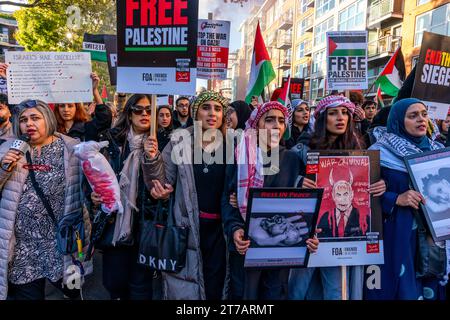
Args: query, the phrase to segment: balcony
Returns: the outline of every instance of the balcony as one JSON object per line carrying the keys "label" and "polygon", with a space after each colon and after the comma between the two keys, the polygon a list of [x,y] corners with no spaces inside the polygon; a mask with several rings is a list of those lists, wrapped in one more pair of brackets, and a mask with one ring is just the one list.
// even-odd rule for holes
{"label": "balcony", "polygon": [[280,17],[280,22],[279,29],[284,30],[288,30],[292,28],[293,24],[293,12],[291,11],[289,11],[285,13]]}
{"label": "balcony", "polygon": [[277,38],[277,49],[284,50],[288,49],[292,47],[292,34],[290,33],[286,33],[281,35]]}
{"label": "balcony", "polygon": [[285,56],[280,62],[278,66],[278,69],[285,70],[287,70],[291,68],[291,65],[292,61],[291,56]]}
{"label": "balcony", "polygon": [[305,57],[312,56],[312,51],[313,47],[312,45],[312,41],[307,41],[305,44],[305,48],[304,53],[305,51]]}
{"label": "balcony", "polygon": [[308,16],[305,20],[307,21],[305,26],[304,28],[304,32],[313,32],[313,30],[314,20],[313,15]]}
{"label": "balcony", "polygon": [[372,28],[379,24],[390,22],[397,19],[402,20],[403,18],[403,0],[372,0],[369,6],[368,11],[368,22],[367,24],[369,28]]}
{"label": "balcony", "polygon": [[391,56],[397,48],[401,43],[401,37],[394,36],[388,35],[375,40],[368,43],[368,60],[371,61]]}

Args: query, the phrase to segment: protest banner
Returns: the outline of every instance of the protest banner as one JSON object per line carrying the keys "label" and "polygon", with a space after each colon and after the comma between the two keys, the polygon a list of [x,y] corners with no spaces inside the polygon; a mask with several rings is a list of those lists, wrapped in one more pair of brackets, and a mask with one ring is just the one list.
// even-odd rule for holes
{"label": "protest banner", "polygon": [[421,100],[428,106],[428,113],[431,119],[446,119],[447,114],[450,106],[450,37],[436,34],[424,31],[419,60],[417,66],[412,96]]}
{"label": "protest banner", "polygon": [[229,49],[230,25],[229,21],[199,19],[198,26],[198,39],[197,62],[197,77],[202,79],[223,80],[227,78],[228,59]]}
{"label": "protest banner", "polygon": [[97,35],[85,33],[84,34],[82,46],[82,51],[85,52],[89,52],[91,55],[91,60],[94,61],[106,62],[107,60],[106,52],[105,47],[105,35],[101,34]]}
{"label": "protest banner", "polygon": [[336,32],[327,32],[327,76],[328,90],[359,90],[368,88],[367,69],[367,31],[340,31]]}
{"label": "protest banner", "polygon": [[127,93],[168,94],[177,94],[190,95],[195,94],[197,71],[196,67],[197,53],[198,7],[198,0],[189,0],[143,1],[133,1],[117,0],[117,46],[118,52],[117,91]]}
{"label": "protest banner", "polygon": [[116,85],[117,81],[117,37],[113,35],[105,35],[105,46],[107,58],[109,75],[110,79],[110,84],[114,86]]}
{"label": "protest banner", "polygon": [[318,218],[317,228],[322,229],[318,236],[321,242],[317,254],[310,256],[308,267],[346,266],[357,265],[384,264],[383,251],[382,222],[381,209],[378,198],[371,197],[368,191],[370,184],[380,179],[379,151],[310,151],[307,157],[307,171],[308,177],[315,180],[318,188],[324,189],[321,205]]}
{"label": "protest banner", "polygon": [[39,99],[48,103],[65,103],[90,102],[93,98],[91,73],[92,71],[90,53],[62,52],[11,52],[6,53],[5,58],[5,62],[9,65],[7,73],[8,101],[12,104],[17,104],[26,99]]}
{"label": "protest banner", "polygon": [[[303,93],[304,83],[304,79],[300,78],[291,78],[290,81],[289,99],[292,101],[294,99],[302,99]],[[282,86],[283,88],[285,84],[288,80],[288,77],[283,77],[282,82]]]}

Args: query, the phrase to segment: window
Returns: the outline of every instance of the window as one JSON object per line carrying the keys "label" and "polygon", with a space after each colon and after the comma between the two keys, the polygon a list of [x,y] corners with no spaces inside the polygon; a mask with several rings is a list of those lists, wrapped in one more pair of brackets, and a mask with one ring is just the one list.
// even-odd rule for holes
{"label": "window", "polygon": [[312,79],[311,84],[311,100],[315,100],[318,98],[322,97],[324,94],[325,83],[324,78],[319,78],[315,79]]}
{"label": "window", "polygon": [[333,17],[323,22],[315,27],[314,40],[314,44],[315,46],[320,45],[325,43],[326,39],[326,32],[332,30],[333,28],[334,21]]}
{"label": "window", "polygon": [[299,4],[300,13],[304,13],[308,10],[307,3],[308,5],[308,0],[298,0]]}
{"label": "window", "polygon": [[297,53],[296,58],[299,59],[303,58],[305,55],[305,42],[303,42],[301,43],[297,46],[296,55]]}
{"label": "window", "polygon": [[450,20],[447,18],[450,14],[450,4],[446,4],[433,10],[416,17],[415,38],[414,44],[416,47],[421,45],[422,40],[424,31],[427,31],[439,34],[444,35],[450,36]]}
{"label": "window", "polygon": [[338,29],[344,31],[359,29],[365,29],[365,16],[366,12],[365,11],[366,5],[365,0],[359,0],[345,9],[339,12],[339,24]]}
{"label": "window", "polygon": [[316,0],[316,18],[321,16],[331,10],[335,7],[335,0]]}
{"label": "window", "polygon": [[321,72],[324,74],[326,69],[326,54],[325,50],[320,50],[322,51],[316,52],[313,55],[312,62],[313,60],[312,69],[312,73],[316,73]]}
{"label": "window", "polygon": [[430,2],[430,0],[417,0],[417,6],[423,5],[424,4]]}

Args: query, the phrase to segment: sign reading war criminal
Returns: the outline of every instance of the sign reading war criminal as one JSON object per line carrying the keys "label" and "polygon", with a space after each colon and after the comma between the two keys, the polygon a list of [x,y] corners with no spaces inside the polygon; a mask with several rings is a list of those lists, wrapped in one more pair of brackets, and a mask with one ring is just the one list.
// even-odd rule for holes
{"label": "sign reading war criminal", "polygon": [[229,47],[230,25],[230,21],[210,20],[200,19],[198,23],[198,47],[197,58],[198,78],[205,79],[225,80],[227,77],[228,59]]}
{"label": "sign reading war criminal", "polygon": [[190,95],[195,94],[196,76],[198,13],[198,0],[162,0],[158,1],[138,0],[117,0],[117,45],[118,53],[117,86],[118,92],[133,93],[164,94],[173,94]]}
{"label": "sign reading war criminal", "polygon": [[379,151],[334,151],[313,151],[308,153],[306,172],[311,179],[315,179],[318,188],[323,188],[323,195],[318,217],[317,228],[323,230],[317,235],[321,242],[316,254],[311,255],[308,266],[313,267],[347,266],[356,265],[383,264],[382,216],[379,198],[371,197],[368,191],[370,185],[380,179]]}
{"label": "sign reading war criminal", "polygon": [[327,68],[328,90],[356,90],[368,88],[367,69],[367,31],[340,31],[338,32],[327,32]]}
{"label": "sign reading war criminal", "polygon": [[431,118],[446,119],[450,104],[450,37],[427,32],[424,32],[419,61],[417,67],[413,91],[412,96],[421,100],[428,106],[428,111]]}

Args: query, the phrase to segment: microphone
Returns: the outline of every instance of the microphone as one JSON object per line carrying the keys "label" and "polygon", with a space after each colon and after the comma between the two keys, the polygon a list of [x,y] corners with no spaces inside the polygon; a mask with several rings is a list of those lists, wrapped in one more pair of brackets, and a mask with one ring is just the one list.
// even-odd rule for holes
{"label": "microphone", "polygon": [[[30,148],[29,144],[28,143],[31,139],[30,135],[26,134],[24,134],[14,141],[10,147],[10,151],[11,150],[19,151],[22,155],[26,153]],[[8,172],[12,170],[14,162],[13,162],[6,164],[2,164],[2,169]]]}

